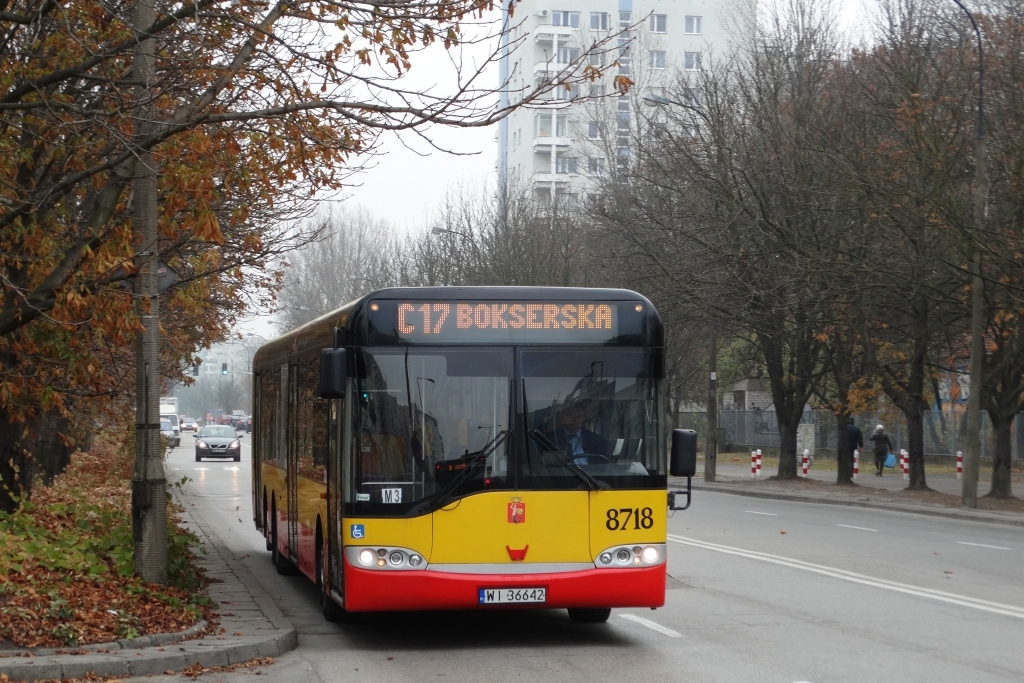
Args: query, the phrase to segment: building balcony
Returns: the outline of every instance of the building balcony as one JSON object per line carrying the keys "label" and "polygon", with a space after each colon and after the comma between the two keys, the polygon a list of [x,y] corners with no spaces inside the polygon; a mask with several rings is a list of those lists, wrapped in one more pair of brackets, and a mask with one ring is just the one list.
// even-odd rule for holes
{"label": "building balcony", "polygon": [[567,187],[577,176],[577,174],[568,174],[544,172],[535,172],[532,177],[534,185],[550,186],[553,184],[558,187]]}
{"label": "building balcony", "polygon": [[572,144],[573,138],[565,136],[538,136],[533,139],[533,146],[535,151],[548,151],[553,146],[559,148],[567,148]]}
{"label": "building balcony", "polygon": [[561,26],[543,25],[536,28],[534,32],[534,38],[536,43],[551,43],[557,35],[561,43],[562,38],[570,37],[574,31],[571,27]]}
{"label": "building balcony", "polygon": [[536,79],[548,79],[568,68],[570,65],[566,63],[554,61],[540,61],[535,64],[534,73]]}

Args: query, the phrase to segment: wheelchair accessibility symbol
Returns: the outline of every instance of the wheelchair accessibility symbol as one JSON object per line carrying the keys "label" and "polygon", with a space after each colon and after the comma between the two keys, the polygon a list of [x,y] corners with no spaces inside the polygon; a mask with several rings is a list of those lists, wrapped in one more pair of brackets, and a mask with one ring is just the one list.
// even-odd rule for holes
{"label": "wheelchair accessibility symbol", "polygon": [[365,538],[365,532],[363,524],[352,524],[350,528],[350,534],[353,539],[361,539]]}

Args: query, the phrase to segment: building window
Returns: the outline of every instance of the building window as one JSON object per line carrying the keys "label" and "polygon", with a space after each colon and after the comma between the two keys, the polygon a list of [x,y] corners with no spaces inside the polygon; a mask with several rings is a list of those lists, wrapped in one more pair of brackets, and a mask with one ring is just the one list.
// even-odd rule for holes
{"label": "building window", "polygon": [[649,66],[653,69],[666,69],[666,51],[657,50],[649,51]]}
{"label": "building window", "polygon": [[605,92],[605,88],[604,84],[591,84],[589,87],[589,93],[590,97],[599,97],[604,96]]}
{"label": "building window", "polygon": [[605,67],[605,52],[593,52],[589,54],[589,62],[590,66],[599,67]]}
{"label": "building window", "polygon": [[536,137],[542,138],[551,136],[552,115],[548,113],[537,114],[536,121]]}
{"label": "building window", "polygon": [[556,173],[561,174],[574,174],[578,173],[578,159],[575,157],[560,157],[556,159]]}
{"label": "building window", "polygon": [[597,31],[608,31],[609,17],[607,13],[602,13],[590,12],[590,29]]}
{"label": "building window", "polygon": [[555,89],[555,99],[559,101],[569,101],[579,97],[579,86],[571,84],[558,84]]}
{"label": "building window", "polygon": [[663,14],[652,14],[649,21],[650,31],[654,33],[666,33],[667,15]]}
{"label": "building window", "polygon": [[567,64],[574,62],[580,58],[581,51],[580,48],[572,47],[563,47],[558,49],[558,63]]}
{"label": "building window", "polygon": [[631,24],[631,12],[627,11],[619,11],[619,28],[628,28]]}
{"label": "building window", "polygon": [[603,175],[605,171],[605,158],[598,158],[590,157],[588,160],[588,173],[595,175]]}
{"label": "building window", "polygon": [[702,33],[702,17],[698,16],[685,16],[685,34],[696,35]]}
{"label": "building window", "polygon": [[596,139],[600,137],[600,126],[598,121],[589,121],[587,128],[587,135],[588,139]]}
{"label": "building window", "polygon": [[684,52],[684,69],[688,71],[698,71],[702,69],[701,58],[701,52]]}
{"label": "building window", "polygon": [[616,113],[617,127],[617,132],[629,132],[630,117],[630,113],[627,111],[621,111]]}
{"label": "building window", "polygon": [[570,27],[574,29],[579,29],[580,13],[578,12],[562,11],[553,11],[552,24],[554,26],[561,26]]}
{"label": "building window", "polygon": [[555,135],[559,137],[563,137],[567,135],[568,125],[568,121],[566,115],[557,115],[555,118]]}
{"label": "building window", "polygon": [[630,112],[630,101],[628,95],[623,95],[618,98],[617,105],[617,111],[622,112]]}
{"label": "building window", "polygon": [[682,91],[683,102],[688,105],[693,106],[700,106],[701,102],[700,94],[698,89],[693,87],[684,87]]}

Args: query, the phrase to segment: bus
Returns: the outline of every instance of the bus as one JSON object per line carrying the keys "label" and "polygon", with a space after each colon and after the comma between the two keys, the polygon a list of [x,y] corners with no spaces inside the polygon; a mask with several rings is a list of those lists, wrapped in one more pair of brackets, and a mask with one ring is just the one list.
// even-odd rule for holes
{"label": "bus", "polygon": [[[302,573],[317,584],[324,617],[336,621],[347,612],[456,609],[565,608],[573,622],[606,622],[612,607],[661,607],[665,601],[667,510],[688,508],[697,439],[694,431],[673,430],[671,449],[667,443],[663,327],[655,306],[636,292],[614,289],[529,287],[430,287],[380,289],[262,345],[253,359],[253,516],[279,573]],[[668,492],[668,472],[686,478],[686,491]],[[675,505],[676,494],[686,495],[686,505]]]}

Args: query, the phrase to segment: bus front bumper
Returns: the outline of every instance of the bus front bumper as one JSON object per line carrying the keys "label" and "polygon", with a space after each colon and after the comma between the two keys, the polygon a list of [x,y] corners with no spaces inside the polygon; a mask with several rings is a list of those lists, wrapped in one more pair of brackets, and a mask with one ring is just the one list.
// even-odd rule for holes
{"label": "bus front bumper", "polygon": [[[412,571],[380,571],[356,567],[345,561],[345,608],[352,612],[380,611],[527,608],[573,608],[662,607],[665,601],[666,567],[664,563],[649,568],[595,569],[554,573],[481,574],[455,573],[428,570]],[[508,605],[480,605],[480,589],[498,589],[503,588],[546,588],[546,602]]]}

